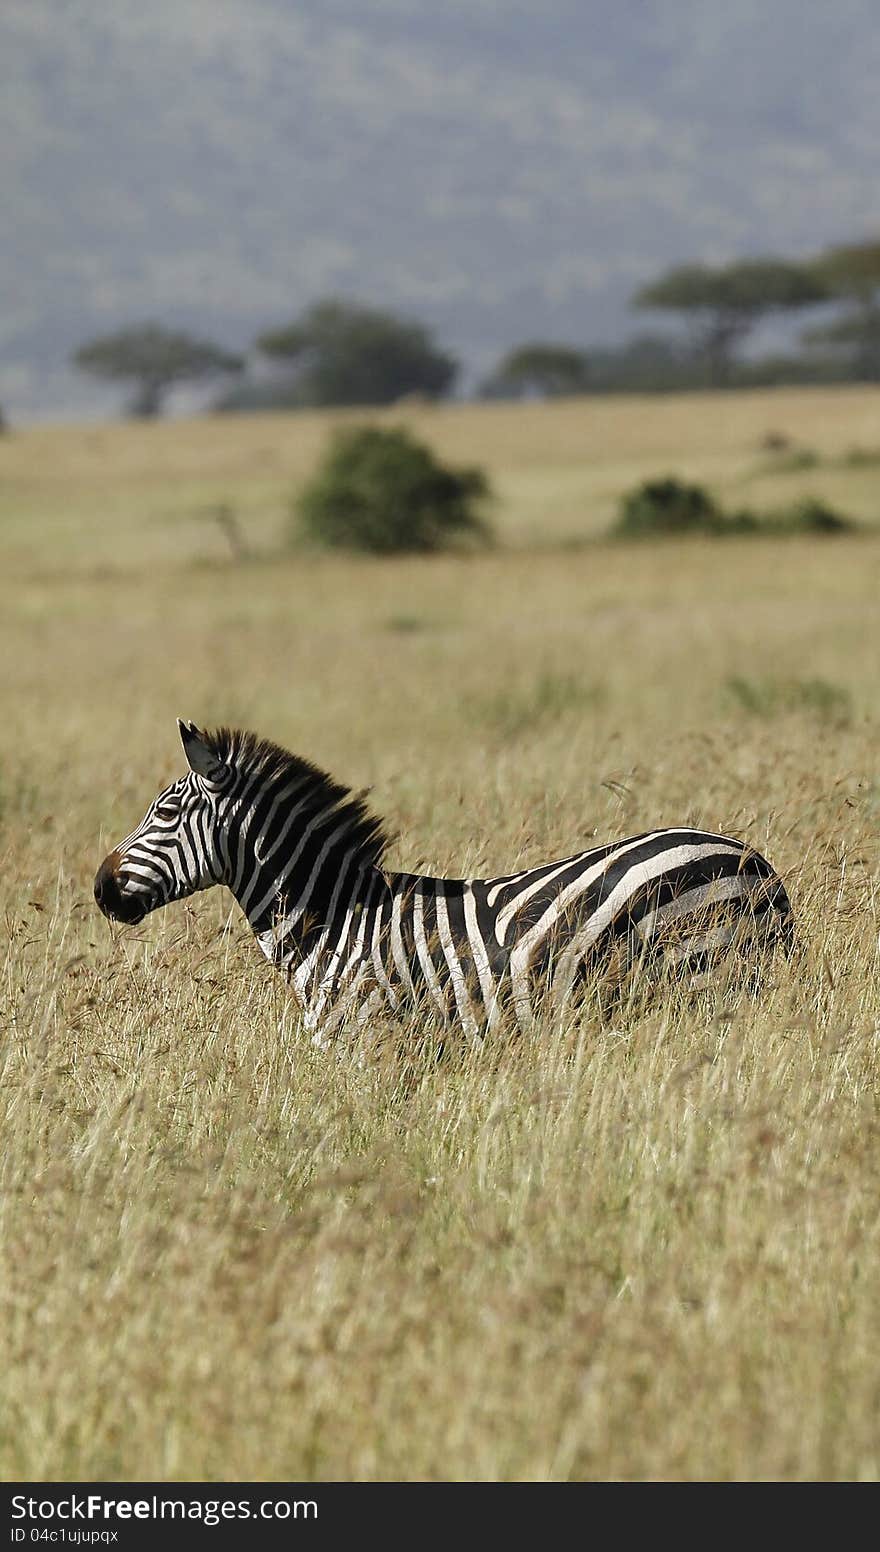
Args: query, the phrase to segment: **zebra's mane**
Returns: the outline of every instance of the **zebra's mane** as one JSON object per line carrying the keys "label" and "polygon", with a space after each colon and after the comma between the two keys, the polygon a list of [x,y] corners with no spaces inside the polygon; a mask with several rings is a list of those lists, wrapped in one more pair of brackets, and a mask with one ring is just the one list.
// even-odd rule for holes
{"label": "zebra's mane", "polygon": [[[222,727],[203,734],[205,742],[223,763],[262,777],[269,783],[282,785],[294,780],[311,784],[315,810],[327,809],[338,823],[348,822],[347,840],[357,851],[365,865],[379,865],[390,840],[381,822],[369,809],[365,801],[366,790],[356,792],[336,782],[329,774],[310,762],[249,731]],[[296,802],[302,802],[303,793],[301,788],[294,797]]]}

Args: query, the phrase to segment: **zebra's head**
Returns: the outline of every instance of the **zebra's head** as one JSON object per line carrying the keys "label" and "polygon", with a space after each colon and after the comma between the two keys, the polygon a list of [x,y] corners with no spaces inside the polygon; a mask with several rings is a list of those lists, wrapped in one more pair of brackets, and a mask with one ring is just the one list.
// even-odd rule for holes
{"label": "zebra's head", "polygon": [[106,856],[96,875],[93,894],[100,909],[110,919],[134,926],[153,910],[224,880],[219,805],[233,775],[209,740],[194,724],[178,720],[180,736],[190,769],[188,773],[158,794],[137,829]]}

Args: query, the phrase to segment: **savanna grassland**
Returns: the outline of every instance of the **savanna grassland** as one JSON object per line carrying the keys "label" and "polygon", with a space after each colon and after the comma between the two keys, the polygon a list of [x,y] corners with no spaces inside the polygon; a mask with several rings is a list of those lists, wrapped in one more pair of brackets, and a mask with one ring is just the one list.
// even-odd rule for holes
{"label": "savanna grassland", "polygon": [[[880,396],[852,389],[405,410],[394,413],[451,460],[485,464],[495,490],[496,549],[480,555],[374,561],[312,555],[281,546],[289,496],[313,468],[333,417],[315,415],[21,430],[0,439],[0,886],[4,927],[0,981],[0,1367],[0,1472],[6,1479],[869,1477],[880,1476],[880,846]],[[667,997],[602,1023],[591,1013],[433,1063],[413,1026],[369,1060],[315,1053],[228,898],[214,891],[127,930],[109,926],[91,901],[95,865],[182,766],[175,716],[248,725],[364,787],[394,833],[392,864],[454,873],[509,870],[662,822],[690,821],[746,837],[772,858],[790,885],[802,948],[774,967],[761,999]],[[729,505],[771,506],[808,492],[859,520],[851,537],[604,543],[620,491],[667,472],[707,482]],[[212,513],[230,508],[243,559]],[[767,451],[767,433],[786,434],[790,447]]]}

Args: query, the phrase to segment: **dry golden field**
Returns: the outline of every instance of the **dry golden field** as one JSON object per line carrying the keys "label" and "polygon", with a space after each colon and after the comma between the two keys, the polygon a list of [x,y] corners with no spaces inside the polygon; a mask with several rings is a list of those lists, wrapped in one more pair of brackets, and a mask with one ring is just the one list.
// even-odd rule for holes
{"label": "dry golden field", "polygon": [[[880,846],[880,456],[880,394],[857,389],[404,410],[395,414],[455,461],[485,463],[496,490],[497,549],[487,555],[378,562],[285,552],[280,541],[290,494],[312,467],[333,418],[306,415],[15,431],[0,440],[0,884],[4,929],[0,1006],[0,1367],[0,1473],[5,1479],[874,1478],[880,1475]],[[604,1025],[589,1016],[434,1064],[420,1053],[416,1028],[375,1061],[315,1054],[228,898],[214,891],[129,929],[110,928],[92,905],[93,869],[182,764],[174,716],[250,725],[363,787],[396,833],[393,864],[453,873],[508,870],[661,822],[692,821],[747,837],[775,861],[791,889],[802,949],[754,1002],[677,996]],[[670,472],[707,481],[727,503],[767,506],[818,493],[858,518],[864,531],[848,538],[597,543],[627,485]],[[209,509],[231,506],[250,554],[237,563]],[[820,456],[809,469],[761,447],[771,431]]]}

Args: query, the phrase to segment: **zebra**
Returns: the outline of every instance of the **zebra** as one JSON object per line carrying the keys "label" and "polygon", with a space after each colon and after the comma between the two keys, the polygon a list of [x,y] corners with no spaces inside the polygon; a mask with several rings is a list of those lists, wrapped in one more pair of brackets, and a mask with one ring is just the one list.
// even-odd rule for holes
{"label": "zebra", "polygon": [[490,879],[433,877],[388,870],[382,863],[388,837],[360,794],[342,786],[317,766],[250,732],[223,728],[211,733],[177,720],[189,772],[158,794],[139,826],[104,858],[93,888],[99,909],[111,920],[134,926],[156,908],[221,883],[229,888],[245,915],[263,953],[286,977],[314,1043],[324,1047],[348,1019],[361,1028],[383,1009],[395,1015],[426,1005],[442,1026],[454,1025],[475,1040],[508,1018],[522,1029],[534,1028],[539,1006],[561,1007],[590,983],[622,984],[640,970],[668,967],[691,985],[708,984],[719,962],[732,957],[754,972],[773,945],[792,946],[792,911],[784,885],[768,861],[741,841],[683,826],[659,829],[594,846],[573,856]]}

